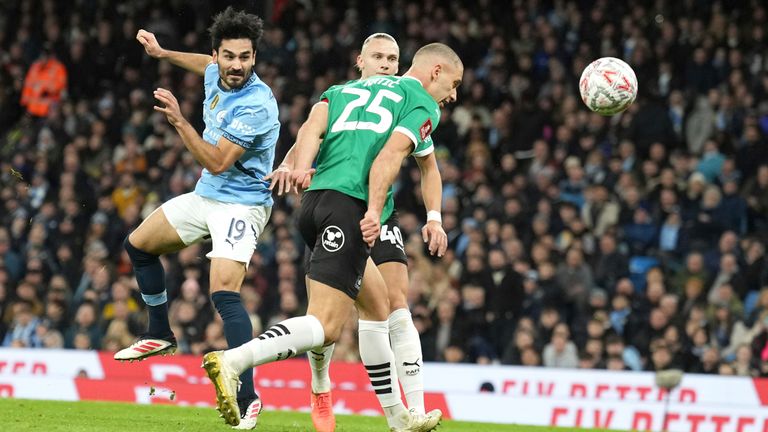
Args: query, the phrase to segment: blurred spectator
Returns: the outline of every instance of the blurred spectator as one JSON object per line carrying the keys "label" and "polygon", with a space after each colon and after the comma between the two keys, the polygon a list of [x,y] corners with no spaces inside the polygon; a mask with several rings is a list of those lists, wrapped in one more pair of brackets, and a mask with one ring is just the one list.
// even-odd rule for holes
{"label": "blurred spectator", "polygon": [[37,118],[44,118],[48,116],[53,104],[59,103],[67,87],[67,69],[56,57],[50,46],[45,46],[40,53],[39,57],[30,67],[24,80],[24,84],[20,104],[24,106],[30,115]]}
{"label": "blurred spectator", "polygon": [[566,325],[560,325],[555,328],[550,343],[544,347],[543,356],[543,365],[547,367],[566,368],[577,368],[579,362],[576,345],[569,339],[569,331]]}
{"label": "blurred spectator", "polygon": [[13,319],[3,341],[3,347],[33,347],[37,344],[36,337],[36,330],[38,323],[38,318],[33,312],[33,308],[32,304],[29,300],[21,299],[11,303]]}

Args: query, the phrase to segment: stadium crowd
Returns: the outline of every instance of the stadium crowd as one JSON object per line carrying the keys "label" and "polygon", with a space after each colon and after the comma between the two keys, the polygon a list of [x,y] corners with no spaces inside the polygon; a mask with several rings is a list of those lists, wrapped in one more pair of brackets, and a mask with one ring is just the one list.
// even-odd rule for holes
{"label": "stadium crowd", "polygon": [[[680,369],[700,373],[768,376],[768,34],[768,11],[761,1],[589,1],[395,0],[391,2],[277,0],[250,10],[265,15],[269,25],[257,56],[257,71],[279,100],[282,127],[276,165],[290,146],[311,105],[329,85],[358,77],[353,65],[361,42],[371,32],[388,32],[400,42],[402,72],[417,48],[428,41],[445,41],[462,56],[466,69],[457,104],[443,108],[441,123],[433,135],[443,180],[443,223],[451,244],[441,260],[427,254],[418,231],[425,219],[415,163],[404,166],[397,184],[397,204],[410,262],[410,305],[427,361],[630,370]],[[140,27],[156,33],[162,46],[182,51],[211,52],[205,30],[215,9],[205,1],[133,1],[115,5],[99,0],[73,0],[69,6],[54,0],[2,2],[0,20],[0,336],[3,346],[119,350],[145,329],[145,311],[121,240],[161,203],[193,188],[201,169],[163,116],[153,111],[152,88],[172,89],[186,118],[202,130],[202,78],[146,56],[134,35]],[[304,248],[294,224],[295,196],[278,199],[268,227],[250,264],[241,295],[258,333],[272,323],[301,314],[306,301],[302,260]],[[165,258],[172,324],[183,352],[198,354],[225,347],[222,325],[208,298],[206,243]],[[635,69],[640,87],[638,100],[626,113],[609,118],[590,113],[578,98],[578,75],[591,60],[604,56],[622,57]],[[351,319],[333,356],[341,360],[358,360],[355,321]]]}

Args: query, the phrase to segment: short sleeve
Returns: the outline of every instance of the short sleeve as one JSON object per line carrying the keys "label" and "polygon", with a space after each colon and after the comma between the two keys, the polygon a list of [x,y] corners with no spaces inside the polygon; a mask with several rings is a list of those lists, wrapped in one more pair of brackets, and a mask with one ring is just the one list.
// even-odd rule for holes
{"label": "short sleeve", "polygon": [[430,135],[425,140],[421,141],[416,147],[412,153],[412,156],[417,157],[424,157],[432,153],[434,149],[433,141]]}
{"label": "short sleeve", "polygon": [[206,89],[215,89],[217,81],[219,78],[219,74],[217,64],[213,63],[209,63],[206,67],[204,71],[204,80]]}
{"label": "short sleeve", "polygon": [[402,118],[394,130],[408,136],[414,145],[414,149],[413,156],[422,157],[427,155],[433,151],[433,146],[431,134],[438,121],[438,117],[430,115],[428,108],[421,106],[417,106]]}
{"label": "short sleeve", "polygon": [[337,93],[338,89],[342,86],[338,85],[333,85],[323,92],[320,97],[319,102],[325,103],[329,103],[330,100],[333,94]]}

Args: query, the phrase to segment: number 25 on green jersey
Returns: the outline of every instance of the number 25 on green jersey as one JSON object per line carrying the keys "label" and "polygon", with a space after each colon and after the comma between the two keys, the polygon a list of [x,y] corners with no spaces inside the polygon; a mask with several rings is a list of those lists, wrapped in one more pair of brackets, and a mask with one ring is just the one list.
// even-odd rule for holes
{"label": "number 25 on green jersey", "polygon": [[354,110],[367,104],[371,96],[371,91],[364,89],[347,87],[340,91],[343,93],[356,96],[356,99],[350,101],[336,120],[331,127],[330,132],[338,132],[346,130],[370,130],[380,134],[389,131],[392,124],[393,118],[392,112],[381,105],[385,98],[390,100],[398,104],[404,97],[387,89],[379,89],[376,93],[371,103],[365,109],[366,112],[378,116],[379,120],[375,122],[371,121],[348,121]]}

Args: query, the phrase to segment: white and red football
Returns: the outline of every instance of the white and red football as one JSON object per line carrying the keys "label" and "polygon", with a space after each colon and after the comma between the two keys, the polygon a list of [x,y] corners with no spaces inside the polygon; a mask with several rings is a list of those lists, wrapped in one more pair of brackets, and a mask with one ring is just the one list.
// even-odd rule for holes
{"label": "white and red football", "polygon": [[627,109],[636,99],[638,88],[637,78],[633,70],[627,63],[620,59],[612,57],[603,57],[592,62],[584,69],[579,82],[579,88],[582,100],[590,110],[605,116],[615,115]]}

